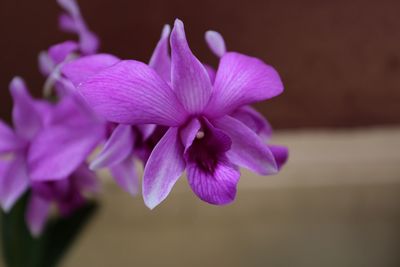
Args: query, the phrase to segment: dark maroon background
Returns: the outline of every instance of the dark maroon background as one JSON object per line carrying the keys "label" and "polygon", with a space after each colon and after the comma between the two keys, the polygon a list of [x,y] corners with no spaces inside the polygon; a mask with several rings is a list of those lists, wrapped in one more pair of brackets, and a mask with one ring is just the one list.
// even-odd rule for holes
{"label": "dark maroon background", "polygon": [[[173,23],[175,16],[184,19],[190,44],[196,55],[203,60],[215,64],[216,60],[208,50],[203,40],[203,34],[208,28],[222,32],[230,49],[259,57],[278,69],[286,87],[285,93],[277,98],[257,105],[276,127],[283,128],[314,126],[320,127],[357,126],[400,123],[400,1],[364,1],[258,0],[254,1],[212,0],[195,1],[173,0],[134,1],[130,0],[80,0],[82,11],[90,26],[102,38],[102,51],[114,53],[121,57],[148,60],[159,36],[163,23]],[[25,78],[36,96],[40,96],[43,79],[37,71],[37,53],[50,45],[75,36],[68,36],[58,31],[56,23],[60,10],[54,0],[0,0],[0,76],[1,118],[8,120],[10,115],[11,101],[7,90],[10,79],[17,74]]]}

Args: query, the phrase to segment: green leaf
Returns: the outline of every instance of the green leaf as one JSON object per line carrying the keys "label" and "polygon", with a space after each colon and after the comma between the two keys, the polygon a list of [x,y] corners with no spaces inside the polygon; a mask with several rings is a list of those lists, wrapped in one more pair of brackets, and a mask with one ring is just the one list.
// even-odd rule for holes
{"label": "green leaf", "polygon": [[2,239],[2,245],[3,257],[7,267],[53,267],[57,266],[85,225],[93,215],[97,209],[98,205],[94,202],[89,202],[70,216],[66,218],[56,218],[49,221],[42,235],[37,238],[32,237],[26,225],[24,216],[27,203],[28,195],[23,196],[8,214],[2,213],[1,227]]}

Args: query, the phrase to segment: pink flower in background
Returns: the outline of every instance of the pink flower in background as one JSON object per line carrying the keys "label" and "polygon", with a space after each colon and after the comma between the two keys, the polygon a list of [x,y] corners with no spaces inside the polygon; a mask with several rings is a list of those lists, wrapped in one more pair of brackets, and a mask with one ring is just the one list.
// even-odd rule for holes
{"label": "pink flower in background", "polygon": [[164,53],[157,57],[153,57],[150,63],[159,60],[164,63],[162,73],[140,62],[131,60],[122,61],[92,76],[78,87],[81,94],[95,111],[110,121],[126,125],[153,124],[169,127],[166,133],[154,148],[145,167],[143,182],[143,193],[145,202],[148,207],[153,208],[166,198],[176,181],[186,169],[190,186],[197,196],[208,203],[221,205],[229,203],[234,200],[240,175],[238,165],[264,175],[276,173],[279,167],[271,150],[254,131],[241,121],[231,115],[251,103],[268,99],[280,94],[284,89],[278,74],[274,69],[257,59],[233,52],[223,53],[213,83],[206,68],[192,53],[187,43],[182,21],[176,20],[170,39],[171,45],[171,64],[168,64],[168,53]]}
{"label": "pink flower in background", "polygon": [[[92,114],[77,104],[73,96],[64,98],[58,103],[53,105],[48,102],[34,99],[30,96],[24,83],[21,78],[14,78],[9,88],[14,101],[13,116],[14,131],[4,123],[0,121],[0,204],[4,211],[9,211],[15,203],[34,183],[36,187],[43,183],[53,182],[58,183],[67,183],[71,176],[79,170],[91,152],[104,137],[103,124],[93,118]],[[35,222],[28,220],[28,226]],[[81,189],[74,186],[76,190]]]}

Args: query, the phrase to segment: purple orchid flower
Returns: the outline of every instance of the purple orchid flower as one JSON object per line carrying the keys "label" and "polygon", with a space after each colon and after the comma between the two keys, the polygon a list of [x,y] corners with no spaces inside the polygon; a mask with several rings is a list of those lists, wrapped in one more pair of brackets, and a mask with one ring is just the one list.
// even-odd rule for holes
{"label": "purple orchid flower", "polygon": [[[8,212],[19,198],[33,185],[37,186],[54,181],[54,183],[64,183],[77,173],[81,173],[81,167],[90,153],[104,137],[104,130],[102,122],[96,121],[91,113],[77,104],[75,97],[65,97],[58,103],[54,105],[42,100],[35,100],[30,96],[24,83],[21,78],[14,78],[9,88],[14,100],[13,114],[13,120],[15,131],[8,127],[4,122],[0,121],[0,203],[3,210]],[[37,222],[27,220],[34,234],[38,232]],[[32,218],[33,214],[26,218]],[[74,186],[77,190],[81,188]]]}
{"label": "purple orchid flower", "polygon": [[145,203],[149,208],[153,208],[166,198],[179,177],[186,170],[190,186],[197,196],[208,203],[220,205],[227,204],[234,200],[240,175],[238,165],[261,174],[274,174],[279,170],[272,152],[255,132],[239,120],[232,117],[231,113],[251,103],[268,99],[282,93],[283,87],[279,76],[274,69],[257,59],[233,52],[227,52],[222,57],[213,84],[205,67],[192,53],[186,40],[183,24],[180,20],[176,20],[170,39],[171,49],[171,80],[170,84],[153,69],[145,64],[134,60],[124,60],[98,73],[81,84],[78,89],[91,107],[108,120],[121,124],[133,125],[144,124],[155,124],[169,127],[166,133],[154,148],[145,167],[143,182],[143,194]]}
{"label": "purple orchid flower", "polygon": [[[137,125],[133,126],[121,124],[115,124],[112,132],[102,150],[89,166],[93,171],[102,168],[109,168],[114,179],[120,187],[132,195],[136,195],[138,192],[139,184],[134,161],[136,158],[146,163],[151,153],[155,146],[167,130],[166,127],[158,126],[150,124]],[[102,70],[106,69],[114,65],[121,60],[111,55],[103,54],[98,54],[73,60],[63,66],[61,70],[62,74],[76,86],[78,86],[90,77]],[[170,25],[165,25],[162,31],[161,37],[156,47],[150,60],[149,66],[155,70],[162,77],[170,80],[170,61],[165,60],[169,58],[168,51],[168,39],[170,32]]]}

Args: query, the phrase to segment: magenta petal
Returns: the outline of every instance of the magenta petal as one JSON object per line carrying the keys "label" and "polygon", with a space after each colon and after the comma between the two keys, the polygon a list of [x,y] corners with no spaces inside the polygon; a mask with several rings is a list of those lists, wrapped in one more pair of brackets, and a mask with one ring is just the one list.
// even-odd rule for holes
{"label": "magenta petal", "polygon": [[169,53],[169,37],[171,29],[169,25],[165,25],[162,31],[161,37],[155,49],[149,62],[149,66],[153,68],[165,81],[170,82],[171,80],[171,59]]}
{"label": "magenta petal", "polygon": [[225,42],[221,34],[215,31],[207,31],[205,34],[205,38],[208,45],[210,49],[216,56],[221,57],[226,53],[226,47]]}
{"label": "magenta petal", "polygon": [[269,145],[269,147],[271,151],[274,156],[277,165],[279,171],[283,165],[287,162],[289,152],[287,147],[274,145]]}
{"label": "magenta petal", "polygon": [[214,68],[210,66],[205,64],[204,67],[205,67],[210,79],[211,83],[213,84],[215,80],[216,74],[216,72]]}
{"label": "magenta petal", "polygon": [[72,53],[78,50],[78,45],[76,42],[72,41],[65,41],[65,42],[51,46],[48,51],[48,53],[50,57],[56,65],[61,63]]}
{"label": "magenta petal", "polygon": [[176,20],[171,36],[172,73],[172,86],[182,104],[189,113],[198,113],[203,111],[209,100],[212,90],[211,82],[207,72],[203,65],[192,53],[188,45],[186,38],[183,24],[181,20]]}
{"label": "magenta petal", "polygon": [[73,18],[69,15],[65,14],[61,14],[59,17],[59,26],[64,32],[75,33],[78,31],[77,26]]}
{"label": "magenta petal", "polygon": [[240,173],[237,167],[232,164],[224,155],[218,161],[213,173],[208,172],[203,170],[194,162],[189,161],[187,164],[187,174],[189,183],[194,193],[202,200],[211,204],[218,205],[223,205],[231,203],[235,199],[237,184],[240,177]]}
{"label": "magenta petal", "polygon": [[77,190],[82,191],[89,193],[95,193],[99,192],[100,188],[100,185],[96,175],[97,174],[88,168],[87,164],[83,164],[80,166],[74,171],[73,176],[73,183]]}
{"label": "magenta petal", "polygon": [[272,128],[268,121],[256,110],[253,108],[249,106],[244,106],[236,110],[231,114],[230,115],[236,119],[237,119],[243,123],[257,134],[263,137],[268,141],[271,137],[272,133]]}
{"label": "magenta petal", "polygon": [[177,99],[174,93],[165,81],[152,69],[143,63],[136,61],[122,61],[91,77],[78,88],[83,96],[91,107],[99,114],[110,121],[125,124],[157,124],[169,126],[177,126],[184,122],[187,116],[185,111]]}
{"label": "magenta petal", "polygon": [[145,167],[143,182],[143,195],[145,203],[151,210],[155,207],[167,197],[175,183],[181,175],[185,168],[185,162],[183,158],[183,147],[180,141],[177,128],[170,128],[153,150]]}
{"label": "magenta petal", "polygon": [[192,119],[189,123],[188,125],[181,129],[180,135],[182,143],[184,146],[184,153],[186,153],[187,149],[191,146],[193,142],[196,137],[196,135],[199,131],[201,129],[201,125],[198,119]]}
{"label": "magenta petal", "polygon": [[8,212],[19,198],[20,198],[27,189],[29,184],[29,179],[26,166],[24,154],[16,154],[13,159],[9,161],[0,159],[0,203],[4,211]]}
{"label": "magenta petal", "polygon": [[25,142],[18,137],[9,126],[2,121],[0,119],[0,153],[3,153],[12,151],[24,147],[25,143]]}
{"label": "magenta petal", "polygon": [[83,55],[90,55],[96,53],[100,46],[100,42],[97,36],[92,32],[86,29],[80,31],[80,49]]}
{"label": "magenta petal", "polygon": [[36,237],[40,235],[43,231],[50,211],[50,201],[47,200],[34,193],[30,197],[25,216],[26,221],[29,229],[32,235]]}
{"label": "magenta petal", "polygon": [[93,161],[90,165],[91,170],[97,169],[105,167],[110,167],[121,162],[128,157],[131,153],[133,149],[134,141],[134,135],[131,126],[119,124],[114,130],[112,134],[104,146],[104,147],[100,153]]}
{"label": "magenta petal", "polygon": [[145,141],[155,132],[157,125],[153,124],[142,124],[140,125],[136,125],[136,126],[140,132],[142,136],[142,139]]}
{"label": "magenta petal", "polygon": [[228,52],[221,58],[214,85],[214,90],[209,104],[206,109],[206,114],[213,118],[229,114],[240,107],[251,103],[268,99],[280,94],[283,90],[283,85],[277,72],[270,66],[258,59],[232,52]]}
{"label": "magenta petal", "polygon": [[115,64],[121,60],[116,57],[109,54],[98,54],[84,57],[72,61],[65,64],[61,69],[62,74],[68,78],[76,87],[83,82],[93,75]]}
{"label": "magenta petal", "polygon": [[110,167],[110,170],[113,177],[116,182],[120,187],[133,196],[137,194],[139,190],[139,183],[134,161],[133,157],[130,156],[121,162]]}
{"label": "magenta petal", "polygon": [[238,120],[228,116],[222,118],[214,121],[214,125],[229,135],[232,141],[232,145],[230,150],[225,153],[231,161],[235,164],[246,168],[263,175],[272,174],[276,173],[278,169],[273,155],[269,148],[263,142],[258,135],[241,122]]}
{"label": "magenta petal", "polygon": [[17,134],[27,140],[33,138],[42,127],[42,120],[37,107],[35,101],[29,94],[26,86],[22,79],[16,76],[11,82],[10,86],[10,90],[13,98],[14,104],[13,111],[12,113],[14,126]]}
{"label": "magenta petal", "polygon": [[43,51],[39,53],[38,60],[40,72],[45,76],[47,76],[52,73],[56,66],[55,62],[51,59],[47,51]]}

